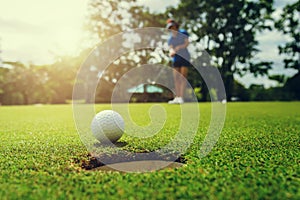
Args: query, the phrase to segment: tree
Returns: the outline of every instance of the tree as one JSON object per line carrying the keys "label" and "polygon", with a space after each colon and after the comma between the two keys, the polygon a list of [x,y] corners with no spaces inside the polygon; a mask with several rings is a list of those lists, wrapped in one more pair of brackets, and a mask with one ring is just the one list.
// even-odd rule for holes
{"label": "tree", "polygon": [[0,106],[3,102],[5,93],[5,88],[4,88],[6,83],[5,82],[5,78],[9,70],[6,68],[0,67]]}
{"label": "tree", "polygon": [[271,29],[271,24],[267,23],[272,20],[270,15],[273,11],[273,0],[260,0],[256,1],[240,0],[217,0],[213,1],[205,0],[182,0],[177,7],[168,9],[167,12],[179,19],[193,36],[198,44],[203,44],[199,49],[204,48],[211,55],[213,60],[219,68],[224,82],[228,100],[231,100],[234,82],[234,74],[243,75],[250,72],[256,76],[261,75],[266,75],[271,67],[272,63],[263,61],[255,62],[252,59],[259,50],[257,48],[258,42],[255,36],[257,33],[266,29]]}
{"label": "tree", "polygon": [[[89,31],[91,33],[97,36],[97,41],[102,44],[116,34],[124,32],[129,33],[133,33],[132,29],[147,27],[164,27],[165,23],[165,17],[161,17],[165,14],[153,14],[146,8],[140,5],[136,1],[128,0],[97,0],[95,1],[90,1],[89,8],[89,12],[90,16],[86,27]],[[113,41],[110,46],[103,50],[99,44],[98,48],[101,59],[107,61],[111,59],[110,55],[117,55],[117,52],[122,52],[122,47],[123,48],[130,52],[125,53],[115,60],[110,62],[104,71],[99,69],[104,69],[104,63],[99,62],[99,58],[97,61],[97,56],[90,55],[90,56],[85,63],[85,67],[82,71],[85,77],[81,76],[81,83],[86,83],[85,87],[87,92],[86,102],[91,102],[93,97],[90,91],[95,79],[100,78],[96,94],[96,100],[103,101],[110,101],[110,96],[117,81],[127,72],[133,68],[148,63],[149,60],[155,58],[152,54],[155,50],[155,48],[140,49],[138,50],[133,49],[131,50],[122,45],[123,41],[118,41],[116,45],[112,44],[117,41]],[[157,41],[153,36],[149,35],[149,40],[147,39],[141,42],[153,40],[155,42],[162,42],[160,37]],[[163,57],[163,62],[168,62]]]}
{"label": "tree", "polygon": [[299,73],[300,69],[300,24],[299,20],[300,14],[300,0],[299,0],[293,4],[289,4],[285,6],[281,15],[280,19],[276,21],[275,26],[277,29],[286,35],[290,36],[291,40],[284,45],[283,46],[279,46],[279,50],[280,54],[284,54],[288,57],[284,59],[284,62],[285,68],[289,68],[296,69]]}
{"label": "tree", "polygon": [[284,60],[284,64],[285,68],[288,68],[297,70],[297,73],[286,81],[284,88],[287,93],[291,94],[291,98],[299,100],[300,98],[300,92],[299,88],[300,78],[300,24],[299,20],[300,14],[300,0],[299,0],[292,4],[287,4],[284,8],[280,19],[276,21],[275,26],[281,32],[290,37],[290,41],[283,45],[279,47],[279,53],[287,56]]}
{"label": "tree", "polygon": [[23,104],[28,105],[26,104],[34,103],[35,101],[34,97],[38,94],[40,89],[43,85],[37,71],[38,70],[35,66],[31,65],[25,65],[19,62],[4,62],[12,66],[12,68],[7,70],[7,71],[2,82],[3,98],[3,104]]}
{"label": "tree", "polygon": [[81,56],[77,56],[79,57],[62,57],[56,62],[51,65],[47,66],[48,67],[44,69],[47,75],[47,79],[44,84],[46,88],[45,95],[46,97],[48,93],[48,100],[52,103],[66,103],[67,100],[71,100],[72,98],[72,92],[73,88],[74,80],[76,77],[76,73],[79,68],[81,60],[82,60]]}
{"label": "tree", "polygon": [[86,24],[86,28],[90,33],[98,35],[97,36],[98,43],[106,39],[115,34],[135,28],[150,27],[163,27],[165,24],[165,14],[156,14],[150,13],[149,9],[145,7],[138,4],[136,0],[95,0],[89,2],[88,8],[89,16],[88,20]]}
{"label": "tree", "polygon": [[48,65],[26,65],[20,62],[3,62],[11,67],[5,68],[0,68],[0,103],[7,105],[20,104],[49,103],[66,103],[66,101],[72,99],[72,93],[75,76],[82,60],[82,55],[74,57],[62,57],[55,63]]}
{"label": "tree", "polygon": [[288,94],[290,94],[289,99],[292,100],[300,100],[300,86],[299,88],[300,82],[300,73],[297,73],[297,74],[287,80],[283,88],[284,88],[285,92]]}

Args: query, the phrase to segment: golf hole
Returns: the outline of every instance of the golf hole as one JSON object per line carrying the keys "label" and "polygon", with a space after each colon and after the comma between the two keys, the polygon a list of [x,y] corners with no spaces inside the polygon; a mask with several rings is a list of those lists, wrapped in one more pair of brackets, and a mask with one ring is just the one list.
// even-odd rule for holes
{"label": "golf hole", "polygon": [[[175,154],[159,155],[156,157],[160,159],[149,158],[141,156],[137,159],[133,159],[127,155],[123,154],[109,154],[93,155],[89,154],[88,157],[89,157],[87,161],[81,161],[81,168],[85,170],[98,171],[108,171],[131,172],[147,172],[156,171],[157,169],[161,170],[166,169],[170,169],[182,167],[186,162],[185,158],[181,156],[176,159],[174,159]],[[111,163],[104,163],[100,160],[108,157],[111,159]],[[143,155],[142,153],[139,155]]]}

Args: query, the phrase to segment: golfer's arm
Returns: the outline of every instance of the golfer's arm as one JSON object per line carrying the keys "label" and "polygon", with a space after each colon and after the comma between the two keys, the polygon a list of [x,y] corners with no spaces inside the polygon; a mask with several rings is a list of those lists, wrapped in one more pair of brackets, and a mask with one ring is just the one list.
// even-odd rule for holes
{"label": "golfer's arm", "polygon": [[174,56],[176,52],[175,49],[173,45],[169,45],[169,56],[172,57]]}
{"label": "golfer's arm", "polygon": [[173,45],[169,45],[169,50],[172,51],[172,50],[175,51],[175,49]]}
{"label": "golfer's arm", "polygon": [[187,48],[187,47],[189,44],[189,40],[186,38],[183,44],[178,46],[177,46],[175,50],[178,51],[181,49],[186,48]]}

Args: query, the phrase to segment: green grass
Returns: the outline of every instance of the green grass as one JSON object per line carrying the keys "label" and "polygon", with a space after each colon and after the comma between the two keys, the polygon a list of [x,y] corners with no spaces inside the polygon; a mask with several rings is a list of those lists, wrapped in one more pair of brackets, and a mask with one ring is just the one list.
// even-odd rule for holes
{"label": "green grass", "polygon": [[[148,173],[130,173],[87,171],[80,168],[80,161],[87,159],[87,152],[78,135],[73,120],[71,105],[23,106],[0,107],[0,199],[7,199],[149,199],[300,199],[300,152],[300,102],[267,103],[228,103],[227,108],[226,123],[218,142],[209,155],[201,159],[198,157],[199,145],[203,139],[209,123],[210,111],[210,103],[199,104],[201,111],[201,117],[200,126],[195,140],[184,156],[187,160],[187,164],[182,168],[159,171]],[[178,128],[179,114],[177,106],[164,104],[167,112],[171,114],[170,123],[166,123],[166,129],[157,136],[151,139],[143,141],[124,136],[121,140],[129,144],[123,148],[134,150],[142,148],[152,150],[164,144]],[[131,104],[133,118],[139,124],[146,124],[150,122],[148,115],[143,116],[144,110],[148,109],[151,104]],[[98,105],[97,110],[107,109],[109,105]]]}

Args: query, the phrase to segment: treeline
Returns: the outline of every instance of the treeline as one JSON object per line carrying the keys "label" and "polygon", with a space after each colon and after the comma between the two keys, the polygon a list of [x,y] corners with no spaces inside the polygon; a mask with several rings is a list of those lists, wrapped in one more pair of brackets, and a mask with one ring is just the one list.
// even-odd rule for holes
{"label": "treeline", "polygon": [[[27,65],[17,62],[9,62],[5,63],[4,67],[0,68],[0,103],[3,105],[10,105],[43,104],[59,104],[70,103],[72,99],[72,95],[75,78],[84,57],[83,55],[76,57],[65,57],[50,65],[37,66],[33,65]],[[293,77],[286,80],[285,83],[280,86],[266,89],[263,85],[252,85],[248,88],[246,88],[241,84],[235,81],[232,92],[233,96],[231,100],[236,101],[283,101],[300,100],[300,75],[299,73]],[[189,82],[190,82],[199,101],[210,101],[210,95],[201,79],[202,78],[194,78],[200,75],[194,71],[190,71]],[[95,101],[99,103],[104,102],[110,102],[112,91],[115,84],[109,82],[102,78],[99,82],[101,86],[97,92],[95,97]],[[112,71],[106,73],[106,75],[110,75],[111,80],[114,76]],[[94,99],[83,99],[84,102],[90,101],[94,101]],[[94,73],[95,77],[98,73]]]}
{"label": "treeline", "polygon": [[233,100],[242,101],[293,101],[300,100],[300,87],[299,89],[300,81],[300,74],[298,74],[293,77],[288,79],[285,83],[284,85],[275,87],[267,88],[267,89],[262,85],[257,85],[253,84],[248,89],[244,88],[241,84],[235,83],[234,92],[234,96]]}
{"label": "treeline", "polygon": [[74,82],[79,65],[80,58],[63,57],[53,64],[40,66],[32,65],[28,65],[18,62],[4,62],[2,67],[0,67],[0,103],[3,105],[8,105],[35,104],[39,103],[48,104],[55,104],[66,103],[67,101],[72,99],[72,91]]}

